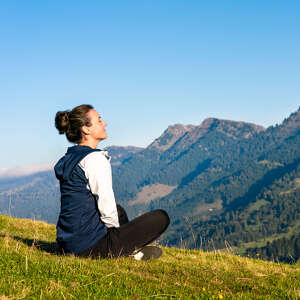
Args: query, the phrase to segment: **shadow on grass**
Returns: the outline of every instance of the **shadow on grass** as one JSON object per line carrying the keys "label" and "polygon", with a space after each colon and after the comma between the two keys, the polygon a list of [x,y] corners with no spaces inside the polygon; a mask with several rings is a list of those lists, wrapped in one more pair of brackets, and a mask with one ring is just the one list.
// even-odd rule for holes
{"label": "shadow on grass", "polygon": [[[48,253],[54,255],[60,255],[62,254],[57,243],[55,242],[46,242],[46,241],[30,239],[17,236],[10,236],[17,241],[19,241],[31,247],[35,247],[40,250]],[[0,237],[5,237],[5,235],[0,235]]]}

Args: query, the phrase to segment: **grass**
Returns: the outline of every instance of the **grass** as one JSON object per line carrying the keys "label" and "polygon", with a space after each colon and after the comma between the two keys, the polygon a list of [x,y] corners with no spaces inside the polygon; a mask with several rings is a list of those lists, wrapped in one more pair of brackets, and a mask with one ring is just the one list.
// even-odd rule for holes
{"label": "grass", "polygon": [[72,256],[60,256],[55,253],[56,248],[55,239],[55,226],[41,222],[0,216],[0,299],[147,299],[295,299],[300,298],[300,264],[290,265],[245,258],[220,252],[204,252],[197,250],[192,250],[172,248],[163,248],[163,254],[160,259],[148,261],[137,261],[127,258],[121,258],[109,260],[96,260],[79,258]]}
{"label": "grass", "polygon": [[154,199],[163,197],[171,193],[177,186],[171,186],[163,184],[155,184],[151,185],[147,185],[143,187],[141,191],[137,194],[136,198],[128,202],[129,205],[144,204],[150,203]]}
{"label": "grass", "polygon": [[213,211],[220,210],[224,207],[222,205],[222,201],[223,200],[219,199],[212,203],[202,203],[195,208],[193,215],[197,216],[201,216],[202,215],[207,216],[208,214],[209,213]]}

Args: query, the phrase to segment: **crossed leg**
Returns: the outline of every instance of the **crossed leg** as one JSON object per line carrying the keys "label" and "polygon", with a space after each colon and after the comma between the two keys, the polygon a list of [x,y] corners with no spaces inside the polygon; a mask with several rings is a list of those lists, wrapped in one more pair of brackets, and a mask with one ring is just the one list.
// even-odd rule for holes
{"label": "crossed leg", "polygon": [[92,247],[80,253],[79,256],[85,256],[83,257],[91,256],[92,258],[103,257],[101,258],[112,257],[129,256],[135,251],[149,244],[159,237],[167,228],[170,222],[168,214],[163,210],[156,210],[148,212],[130,221],[129,221],[125,210],[119,205],[117,205],[120,224],[119,228],[111,227],[113,228],[108,228],[107,234]]}

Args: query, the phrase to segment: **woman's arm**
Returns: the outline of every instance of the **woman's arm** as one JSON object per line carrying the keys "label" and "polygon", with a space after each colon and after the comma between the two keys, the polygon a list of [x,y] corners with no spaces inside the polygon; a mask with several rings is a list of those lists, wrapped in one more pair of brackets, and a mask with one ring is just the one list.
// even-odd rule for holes
{"label": "woman's arm", "polygon": [[109,160],[103,151],[97,151],[89,154],[78,164],[83,170],[88,181],[88,187],[93,194],[98,197],[98,202],[97,202],[101,220],[104,222],[107,227],[119,227],[118,213],[117,210],[114,194],[112,187],[112,181],[111,166]]}

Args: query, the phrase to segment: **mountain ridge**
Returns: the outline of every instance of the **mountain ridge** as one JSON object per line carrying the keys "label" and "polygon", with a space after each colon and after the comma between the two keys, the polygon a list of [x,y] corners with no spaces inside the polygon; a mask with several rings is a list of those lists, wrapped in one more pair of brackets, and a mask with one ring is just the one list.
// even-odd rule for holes
{"label": "mountain ridge", "polygon": [[[192,248],[200,243],[209,250],[211,239],[217,248],[225,248],[225,241],[242,254],[250,253],[250,244],[253,249],[269,246],[279,247],[280,243],[275,243],[276,238],[290,238],[289,232],[300,233],[295,221],[287,223],[287,218],[298,218],[298,202],[299,185],[297,179],[300,175],[297,162],[300,157],[300,108],[280,124],[266,128],[252,123],[209,118],[205,119],[200,125],[188,125],[178,124],[170,125],[162,134],[146,148],[114,147],[108,149],[112,153],[113,184],[116,200],[127,209],[130,218],[152,209],[162,208],[168,211],[172,221],[170,229],[165,236],[165,241],[169,241],[170,245],[178,246],[183,238],[187,246]],[[10,210],[20,216],[30,207],[30,216],[34,215],[45,219],[52,211],[52,223],[56,222],[59,206],[59,192],[52,174],[42,180],[47,180],[47,185],[43,181],[32,187],[19,193],[10,195],[14,209]],[[8,196],[1,193],[0,198],[0,210],[8,212]],[[283,259],[283,251],[276,249],[278,255]],[[254,209],[257,205],[266,215],[260,215],[260,210]],[[297,258],[300,253],[294,252],[288,252]],[[282,201],[288,203],[287,207],[283,206]],[[271,252],[264,248],[264,253]],[[192,235],[191,228],[195,231]],[[42,206],[42,210],[36,206]]]}

